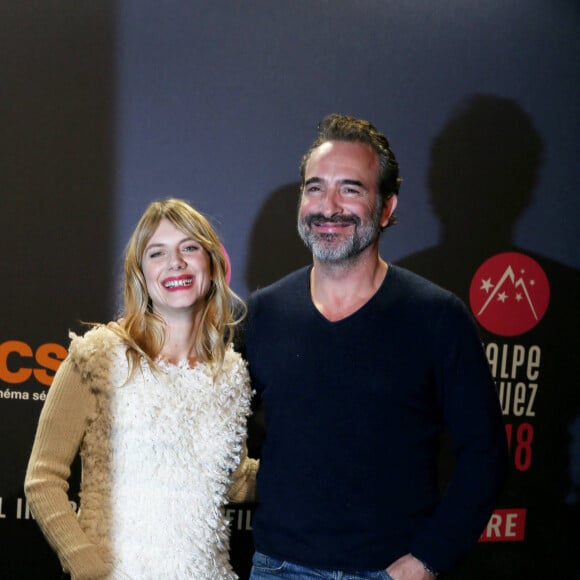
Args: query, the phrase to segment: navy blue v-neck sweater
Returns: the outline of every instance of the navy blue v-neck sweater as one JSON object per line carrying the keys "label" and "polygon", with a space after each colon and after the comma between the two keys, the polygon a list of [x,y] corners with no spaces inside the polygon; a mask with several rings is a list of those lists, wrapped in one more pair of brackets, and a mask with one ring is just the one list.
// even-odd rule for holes
{"label": "navy blue v-neck sweater", "polygon": [[[249,362],[253,384],[265,406],[266,432],[258,481],[259,504],[253,522],[255,549],[274,557],[324,569],[383,569],[408,551],[441,572],[449,569],[476,541],[492,511],[506,468],[505,434],[495,388],[473,318],[456,296],[405,270],[391,265],[380,289],[362,308],[341,321],[329,322],[312,304],[309,287],[310,268],[303,268],[271,286],[255,293],[250,300],[246,332],[245,355]],[[442,497],[438,488],[437,468],[438,440],[444,425],[450,430],[457,462],[451,481]]]}

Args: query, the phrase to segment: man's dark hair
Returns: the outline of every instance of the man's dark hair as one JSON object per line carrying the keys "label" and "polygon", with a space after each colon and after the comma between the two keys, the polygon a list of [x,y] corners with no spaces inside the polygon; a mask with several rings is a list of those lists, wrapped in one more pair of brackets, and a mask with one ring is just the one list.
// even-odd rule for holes
{"label": "man's dark hair", "polygon": [[[368,121],[334,113],[327,116],[319,123],[317,137],[302,159],[300,166],[301,181],[303,187],[304,183],[306,165],[314,150],[324,143],[330,141],[362,142],[370,145],[377,155],[379,160],[379,168],[378,189],[382,202],[399,192],[401,180],[399,176],[399,165],[386,137],[381,133]],[[388,225],[393,225],[398,221],[394,215],[390,219]]]}

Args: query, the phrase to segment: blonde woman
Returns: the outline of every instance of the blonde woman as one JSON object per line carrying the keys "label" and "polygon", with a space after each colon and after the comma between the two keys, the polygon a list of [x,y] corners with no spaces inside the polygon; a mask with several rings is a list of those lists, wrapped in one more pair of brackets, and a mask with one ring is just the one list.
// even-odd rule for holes
{"label": "blonde woman", "polygon": [[[226,283],[227,264],[218,238],[206,219],[183,200],[170,199],[152,203],[142,216],[128,244],[125,259],[124,313],[119,321],[93,327],[83,336],[71,335],[69,354],[58,370],[41,414],[25,481],[26,494],[36,520],[58,556],[65,571],[74,579],[236,579],[229,562],[229,527],[223,508],[226,502],[253,498],[257,463],[245,455],[246,420],[250,410],[251,391],[245,363],[232,347],[234,327],[246,308]],[[70,465],[79,450],[82,458],[81,500],[78,515],[71,509],[67,495]]]}

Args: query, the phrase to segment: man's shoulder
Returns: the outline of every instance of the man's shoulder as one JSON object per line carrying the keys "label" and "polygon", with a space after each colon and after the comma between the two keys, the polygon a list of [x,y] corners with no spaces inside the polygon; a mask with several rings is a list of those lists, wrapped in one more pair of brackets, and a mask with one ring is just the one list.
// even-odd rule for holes
{"label": "man's shoulder", "polygon": [[274,325],[278,324],[286,326],[310,315],[309,303],[308,280],[309,267],[304,267],[287,275],[279,280],[254,292],[248,301],[248,311],[246,328],[255,328],[257,324]]}
{"label": "man's shoulder", "polygon": [[392,317],[396,317],[415,329],[422,328],[428,337],[435,334],[440,336],[444,329],[459,336],[465,336],[466,329],[475,329],[475,322],[473,316],[468,307],[457,295],[423,277],[403,268],[396,266],[392,266],[392,278],[389,285],[384,293],[384,299],[389,306]]}
{"label": "man's shoulder", "polygon": [[442,287],[428,279],[407,269],[397,265],[390,264],[389,269],[393,284],[399,287],[405,291],[422,294],[428,297],[447,299],[454,294],[450,291]]}
{"label": "man's shoulder", "polygon": [[417,307],[421,305],[425,307],[432,307],[459,308],[461,311],[465,306],[461,299],[449,290],[440,286],[426,278],[407,269],[396,265],[389,265],[390,280],[387,289],[391,295],[395,294],[398,300],[407,302]]}
{"label": "man's shoulder", "polygon": [[293,293],[306,287],[310,266],[305,266],[288,274],[282,278],[265,287],[255,290],[251,295],[249,300],[250,304],[258,300],[269,299],[277,299],[283,297],[289,293]]}

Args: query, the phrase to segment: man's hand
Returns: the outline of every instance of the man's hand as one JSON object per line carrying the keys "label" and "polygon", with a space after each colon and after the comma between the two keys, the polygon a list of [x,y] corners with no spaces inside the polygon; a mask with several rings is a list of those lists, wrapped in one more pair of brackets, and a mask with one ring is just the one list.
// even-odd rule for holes
{"label": "man's hand", "polygon": [[434,580],[434,575],[427,571],[420,560],[416,559],[412,554],[408,554],[403,556],[391,564],[386,571],[395,580]]}

